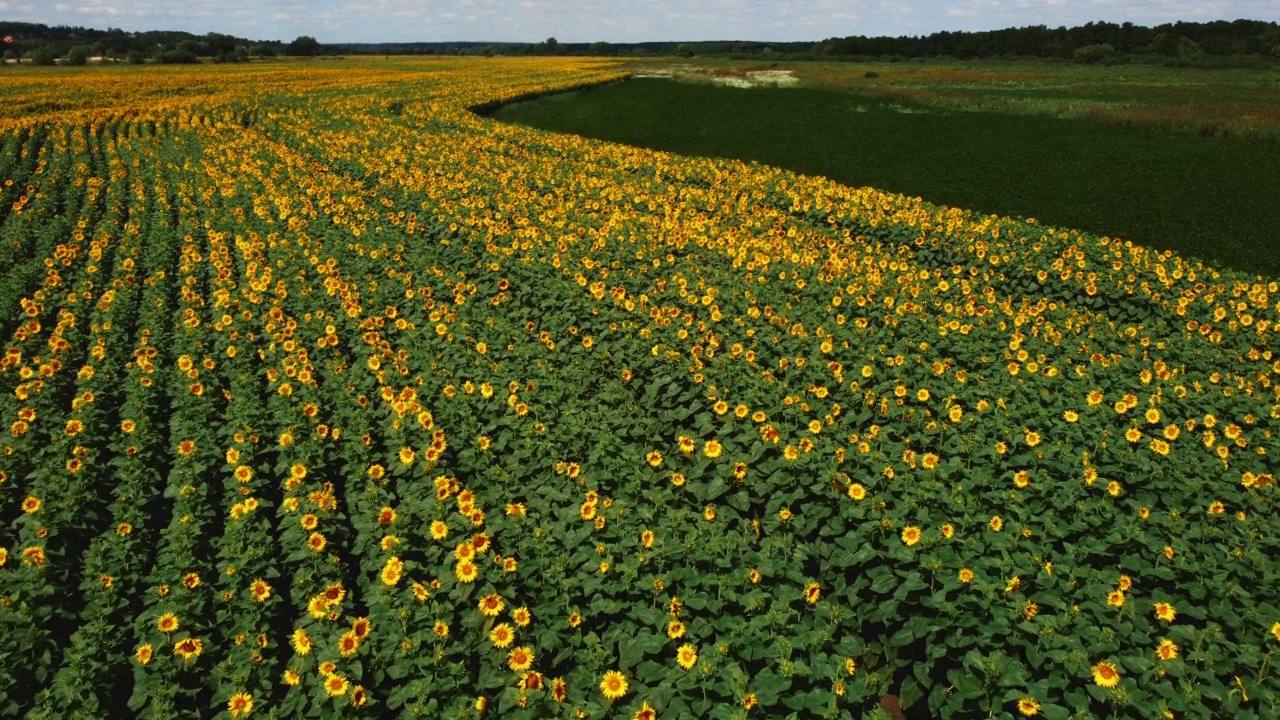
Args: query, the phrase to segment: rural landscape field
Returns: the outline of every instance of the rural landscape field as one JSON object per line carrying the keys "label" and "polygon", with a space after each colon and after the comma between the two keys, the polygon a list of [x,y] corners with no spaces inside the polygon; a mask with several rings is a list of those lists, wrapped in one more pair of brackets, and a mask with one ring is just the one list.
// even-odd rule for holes
{"label": "rural landscape field", "polygon": [[849,718],[885,717],[881,697],[896,695],[910,718],[1274,718],[1280,715],[1280,525],[1274,473],[1280,446],[1280,287],[1275,280],[1094,232],[952,207],[756,163],[681,155],[504,123],[472,110],[622,78],[634,70],[610,58],[438,58],[218,66],[7,70],[0,77],[0,629],[0,717]]}

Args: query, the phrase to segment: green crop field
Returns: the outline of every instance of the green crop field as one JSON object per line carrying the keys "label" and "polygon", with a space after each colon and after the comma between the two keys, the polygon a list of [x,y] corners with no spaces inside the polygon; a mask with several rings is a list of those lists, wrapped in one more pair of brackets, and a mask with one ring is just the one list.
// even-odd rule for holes
{"label": "green crop field", "polygon": [[684,154],[756,161],[843,182],[921,197],[930,202],[1007,216],[1032,217],[1044,223],[1084,229],[1256,273],[1280,275],[1280,145],[1231,137],[1213,138],[1143,126],[1127,127],[1029,112],[974,111],[812,87],[743,89],[644,77],[561,97],[507,106],[495,114],[497,119]]}

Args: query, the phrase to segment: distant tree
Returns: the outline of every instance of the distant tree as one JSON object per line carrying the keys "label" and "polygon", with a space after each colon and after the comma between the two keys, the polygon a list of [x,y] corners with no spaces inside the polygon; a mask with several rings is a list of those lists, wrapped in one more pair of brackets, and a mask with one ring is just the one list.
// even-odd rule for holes
{"label": "distant tree", "polygon": [[135,49],[128,52],[125,59],[128,64],[133,65],[139,65],[144,63],[145,59],[142,53]]}
{"label": "distant tree", "polygon": [[556,38],[551,37],[540,43],[531,50],[534,54],[555,56],[567,54],[568,50],[567,46],[558,42]]}
{"label": "distant tree", "polygon": [[87,64],[88,53],[88,49],[80,45],[71,47],[66,56],[66,64],[76,66],[82,66]]}
{"label": "distant tree", "polygon": [[51,66],[56,64],[56,55],[50,47],[46,46],[40,46],[30,53],[29,57],[33,65],[46,66]]}
{"label": "distant tree", "polygon": [[276,45],[268,43],[257,43],[250,47],[249,52],[252,55],[262,57],[276,57],[279,53],[279,49]]}
{"label": "distant tree", "polygon": [[1163,32],[1157,34],[1148,48],[1150,52],[1161,56],[1172,57],[1176,56],[1178,51],[1178,39],[1170,33]]}
{"label": "distant tree", "polygon": [[1183,37],[1178,40],[1177,49],[1177,55],[1180,57],[1188,57],[1200,54],[1202,51],[1200,44],[1186,37]]}
{"label": "distant tree", "polygon": [[285,50],[287,55],[302,56],[312,56],[320,54],[321,50],[321,44],[314,37],[306,36],[300,36],[287,45]]}
{"label": "distant tree", "polygon": [[600,41],[592,44],[589,49],[589,54],[597,56],[611,56],[616,55],[616,50],[612,44],[608,42]]}
{"label": "distant tree", "polygon": [[204,43],[207,47],[210,54],[217,55],[224,53],[229,56],[236,49],[236,40],[233,36],[211,32],[205,36]]}
{"label": "distant tree", "polygon": [[1105,61],[1112,58],[1115,53],[1115,47],[1106,43],[1100,43],[1085,46],[1078,48],[1074,53],[1074,60],[1079,63],[1091,64]]}
{"label": "distant tree", "polygon": [[683,43],[676,46],[674,53],[675,55],[684,58],[692,58],[695,54],[692,46],[686,43]]}
{"label": "distant tree", "polygon": [[193,51],[186,49],[182,49],[180,43],[180,47],[170,50],[160,49],[154,56],[155,61],[160,64],[192,64],[199,63],[199,58]]}

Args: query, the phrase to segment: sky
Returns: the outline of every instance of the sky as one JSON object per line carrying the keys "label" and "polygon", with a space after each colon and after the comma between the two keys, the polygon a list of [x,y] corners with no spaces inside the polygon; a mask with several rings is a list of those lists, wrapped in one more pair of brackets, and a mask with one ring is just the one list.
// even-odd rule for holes
{"label": "sky", "polygon": [[695,2],[671,0],[0,0],[0,20],[131,30],[183,30],[198,34],[218,32],[259,40],[290,40],[301,35],[315,36],[321,43],[443,41],[535,42],[554,36],[559,42],[721,40],[797,41],[856,35],[923,35],[944,30],[983,30],[1032,25],[1069,26],[1095,21],[1152,25],[1166,22],[1246,19],[1280,21],[1280,0],[701,0]]}

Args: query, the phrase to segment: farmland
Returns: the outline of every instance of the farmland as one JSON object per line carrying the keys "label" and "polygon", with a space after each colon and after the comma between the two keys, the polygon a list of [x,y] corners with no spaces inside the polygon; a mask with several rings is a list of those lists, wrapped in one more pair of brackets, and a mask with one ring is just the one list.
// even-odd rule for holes
{"label": "farmland", "polygon": [[500,123],[468,109],[624,77],[614,61],[475,59],[136,69],[5,71],[0,129],[0,421],[0,714],[16,717],[285,717],[864,718],[887,691],[928,717],[1275,717],[1280,710],[1280,588],[1274,472],[1280,404],[1278,283],[1105,236],[951,207],[754,163],[677,155]]}
{"label": "farmland", "polygon": [[[1246,117],[1280,116],[1279,73],[1219,72],[1217,79],[1152,70],[1106,85],[1096,73],[1052,71],[879,66],[880,79],[863,79],[860,65],[836,70],[796,63],[774,72],[792,72],[802,87],[740,89],[646,77],[571,95],[503,107],[494,117],[506,121],[678,153],[755,161],[856,186],[866,185],[947,205],[1086,230],[1250,272],[1280,276],[1280,205],[1272,201],[1280,176],[1280,152],[1272,141],[1232,135],[1214,138],[1179,129],[1181,111],[1227,127],[1244,127]],[[698,80],[751,67],[707,63],[676,77]],[[1255,122],[1257,138],[1276,131],[1277,123]],[[1184,102],[1176,111],[1161,103]],[[1215,79],[1223,86],[1198,85]]]}

